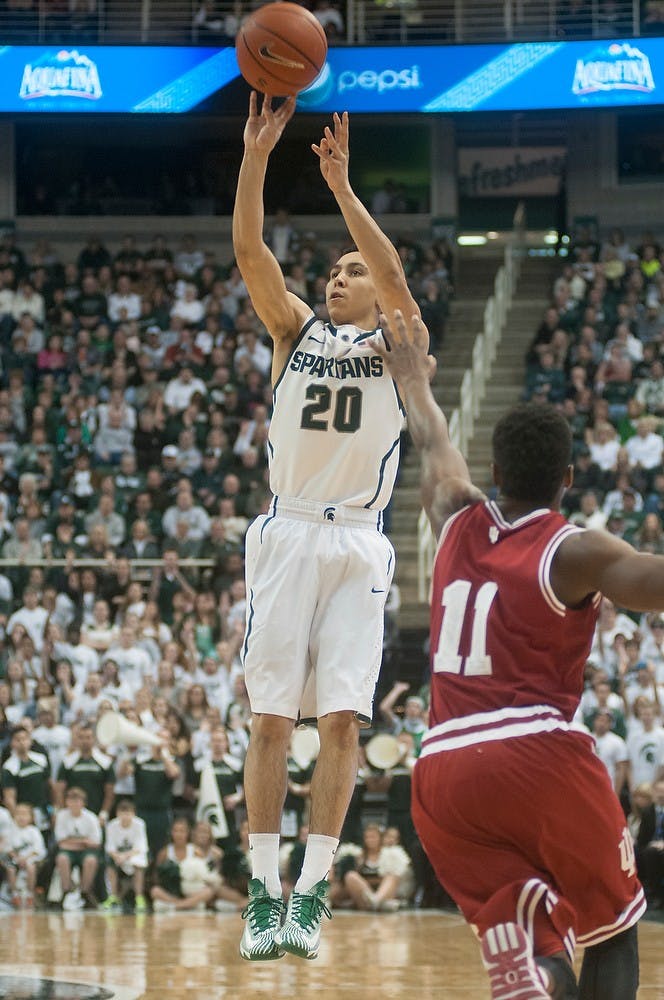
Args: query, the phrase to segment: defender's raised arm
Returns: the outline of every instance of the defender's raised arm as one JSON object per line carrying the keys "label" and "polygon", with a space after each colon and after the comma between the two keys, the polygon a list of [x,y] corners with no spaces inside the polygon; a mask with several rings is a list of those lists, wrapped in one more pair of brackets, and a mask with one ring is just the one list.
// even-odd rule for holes
{"label": "defender's raised arm", "polygon": [[418,316],[412,316],[409,329],[400,311],[396,310],[391,321],[381,314],[381,325],[390,347],[389,351],[380,340],[371,341],[372,346],[382,356],[404,399],[410,435],[421,457],[421,478],[422,500],[436,538],[449,516],[462,506],[484,498],[482,492],[472,485],[465,460],[461,453],[451,442],[446,418],[434,398],[430,384],[433,360],[427,353],[429,340],[428,331]]}

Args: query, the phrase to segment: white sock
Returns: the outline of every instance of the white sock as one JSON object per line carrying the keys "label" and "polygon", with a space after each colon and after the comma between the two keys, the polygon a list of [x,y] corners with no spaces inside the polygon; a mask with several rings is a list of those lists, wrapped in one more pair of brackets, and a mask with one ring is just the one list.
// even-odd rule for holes
{"label": "white sock", "polygon": [[338,839],[324,835],[310,834],[307,839],[305,854],[302,871],[294,889],[299,892],[306,892],[318,882],[326,877],[332,866],[334,857],[339,843]]}
{"label": "white sock", "polygon": [[252,871],[252,877],[265,882],[268,892],[273,896],[281,896],[282,892],[279,871],[279,855],[280,837],[278,833],[263,833],[259,834],[249,834],[250,855]]}

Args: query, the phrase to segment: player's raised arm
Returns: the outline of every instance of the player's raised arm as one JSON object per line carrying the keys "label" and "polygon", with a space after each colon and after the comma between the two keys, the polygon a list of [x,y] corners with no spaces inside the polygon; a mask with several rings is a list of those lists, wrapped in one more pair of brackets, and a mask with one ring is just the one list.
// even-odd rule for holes
{"label": "player's raised arm", "polygon": [[628,543],[604,531],[587,530],[572,535],[563,541],[554,558],[551,570],[551,582],[555,593],[562,602],[571,607],[580,604],[588,595],[599,591],[616,604],[634,611],[664,611],[664,557],[635,551]]}
{"label": "player's raised arm", "polygon": [[311,147],[319,158],[321,172],[336,200],[342,213],[350,234],[367,266],[376,289],[381,310],[390,317],[395,309],[400,309],[405,316],[419,314],[419,309],[409,290],[402,264],[396,249],[352,190],[348,174],[349,152],[349,115],[345,112],[340,116],[335,113],[333,117],[333,130],[327,127],[319,144]]}
{"label": "player's raised arm", "polygon": [[408,420],[408,429],[421,458],[421,478],[422,500],[434,533],[437,538],[447,518],[464,505],[484,498],[483,493],[472,485],[464,457],[450,440],[446,418],[435,401],[430,385],[432,359],[428,354],[429,334],[418,315],[413,316],[408,328],[401,313],[398,309],[389,323],[384,315],[381,316],[381,325],[390,349],[379,339],[372,340],[371,345],[383,358],[403,396]]}
{"label": "player's raised arm", "polygon": [[235,257],[255,310],[275,341],[291,339],[296,336],[305,318],[310,312],[309,307],[287,289],[279,263],[265,242],[263,236],[264,217],[263,192],[268,160],[295,108],[295,98],[289,98],[276,110],[272,110],[270,97],[264,97],[260,115],[258,111],[257,93],[251,91],[249,115],[244,132],[244,155],[239,174],[233,218],[233,242]]}

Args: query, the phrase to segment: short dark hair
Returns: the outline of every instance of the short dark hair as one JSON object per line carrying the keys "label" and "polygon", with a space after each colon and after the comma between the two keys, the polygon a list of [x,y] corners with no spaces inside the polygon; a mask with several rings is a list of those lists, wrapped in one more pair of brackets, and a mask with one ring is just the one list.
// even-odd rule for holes
{"label": "short dark hair", "polygon": [[65,795],[65,800],[73,798],[77,798],[82,800],[84,804],[87,804],[87,793],[81,788],[77,786],[72,786],[66,790]]}
{"label": "short dark hair", "polygon": [[360,252],[356,244],[351,242],[345,245],[341,250],[337,259],[338,260],[344,256],[351,253],[358,253]]}
{"label": "short dark hair", "polygon": [[500,419],[495,426],[493,436],[493,456],[501,475],[501,491],[509,498],[547,506],[553,502],[562,484],[565,472],[571,461],[572,453],[572,434],[566,419],[553,407],[544,403],[524,403],[515,407]]}

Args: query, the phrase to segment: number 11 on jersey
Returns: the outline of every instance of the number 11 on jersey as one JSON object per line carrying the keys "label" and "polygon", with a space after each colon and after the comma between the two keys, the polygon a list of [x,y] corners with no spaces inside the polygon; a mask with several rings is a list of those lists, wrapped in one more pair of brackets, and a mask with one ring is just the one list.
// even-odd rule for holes
{"label": "number 11 on jersey", "polygon": [[484,583],[477,592],[472,610],[473,615],[470,652],[466,658],[460,655],[459,649],[464,625],[468,611],[468,605],[471,588],[471,582],[464,580],[456,580],[444,589],[442,597],[443,614],[437,649],[433,659],[433,672],[444,672],[469,676],[491,675],[492,669],[491,658],[486,651],[486,636],[489,613],[498,588],[497,584],[493,582]]}

